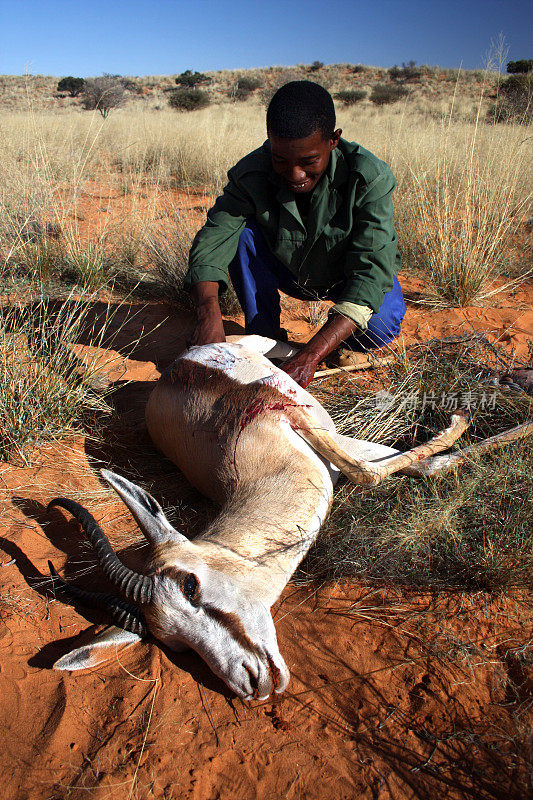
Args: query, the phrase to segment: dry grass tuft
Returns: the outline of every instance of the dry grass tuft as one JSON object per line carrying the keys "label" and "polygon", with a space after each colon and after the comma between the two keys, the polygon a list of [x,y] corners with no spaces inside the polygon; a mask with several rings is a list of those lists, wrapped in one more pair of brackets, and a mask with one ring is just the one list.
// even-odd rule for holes
{"label": "dry grass tuft", "polygon": [[[33,449],[44,442],[57,440],[75,432],[88,433],[94,429],[95,416],[111,412],[106,399],[111,390],[105,377],[111,366],[109,359],[103,361],[100,349],[105,341],[105,348],[112,346],[108,333],[115,312],[95,323],[92,312],[92,298],[88,296],[78,298],[71,294],[65,302],[51,301],[43,298],[11,306],[4,305],[0,310],[0,416],[3,422],[0,437],[0,458],[28,464]],[[82,333],[86,348],[82,356],[78,355],[76,347]]]}
{"label": "dry grass tuft", "polygon": [[314,301],[310,301],[307,305],[303,314],[302,315],[304,320],[314,327],[321,326],[326,322],[328,314],[329,306],[326,302],[318,300]]}
{"label": "dry grass tuft", "polygon": [[[345,485],[338,491],[331,514],[317,542],[301,568],[301,577],[323,580],[353,577],[422,586],[496,590],[520,586],[533,587],[533,508],[530,501],[533,491],[533,442],[530,438],[490,455],[470,458],[467,463],[448,476],[418,480],[398,475],[370,492]],[[370,438],[405,449],[430,437],[445,426],[453,409],[462,407],[471,414],[472,424],[465,440],[473,443],[533,417],[533,398],[524,395],[501,391],[492,385],[496,372],[509,367],[511,359],[481,336],[474,335],[412,348],[388,370],[389,394],[378,399],[352,386],[349,379],[342,391],[330,392],[329,411],[344,421],[344,431],[360,438]]]}
{"label": "dry grass tuft", "polygon": [[[34,598],[26,596],[26,592],[9,589],[4,593],[0,595],[0,619],[5,620],[11,617],[23,617],[27,619],[35,618],[36,614]],[[0,566],[4,566],[1,562]]]}
{"label": "dry grass tuft", "polygon": [[426,276],[431,290],[429,299],[433,304],[464,306],[487,298],[496,292],[492,285],[495,278],[517,273],[509,285],[521,282],[532,274],[533,266],[527,266],[527,258],[516,268],[510,256],[512,238],[520,233],[524,222],[530,212],[533,193],[523,182],[530,169],[531,152],[527,126],[516,125],[508,129],[504,138],[499,128],[482,126],[478,118],[466,133],[463,145],[459,150],[454,133],[456,128],[450,116],[435,139],[431,168],[425,170],[415,152],[411,162],[409,188],[410,204],[404,206],[400,214],[404,254],[408,262]]}
{"label": "dry grass tuft", "polygon": [[77,236],[71,234],[67,236],[63,262],[60,267],[59,281],[70,283],[81,287],[87,291],[96,290],[107,285],[111,285],[118,272],[118,265],[114,254],[109,247],[106,232],[94,236],[88,241],[83,241]]}
{"label": "dry grass tuft", "polygon": [[192,302],[189,294],[183,290],[183,280],[188,267],[188,254],[194,235],[186,218],[181,215],[179,211],[175,211],[171,216],[170,220],[165,220],[165,224],[158,227],[153,227],[146,235],[145,241],[148,259],[153,265],[152,273],[161,291],[161,296],[166,298],[176,306],[192,309]]}

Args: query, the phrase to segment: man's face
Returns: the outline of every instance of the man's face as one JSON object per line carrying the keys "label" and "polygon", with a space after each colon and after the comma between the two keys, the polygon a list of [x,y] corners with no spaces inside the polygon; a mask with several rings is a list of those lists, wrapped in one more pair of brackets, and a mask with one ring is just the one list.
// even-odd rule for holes
{"label": "man's face", "polygon": [[312,191],[328,167],[331,151],[337,147],[342,132],[339,128],[328,138],[324,139],[320,130],[304,138],[296,139],[281,138],[269,133],[272,156],[272,163],[274,171],[283,178],[291,190],[298,195]]}

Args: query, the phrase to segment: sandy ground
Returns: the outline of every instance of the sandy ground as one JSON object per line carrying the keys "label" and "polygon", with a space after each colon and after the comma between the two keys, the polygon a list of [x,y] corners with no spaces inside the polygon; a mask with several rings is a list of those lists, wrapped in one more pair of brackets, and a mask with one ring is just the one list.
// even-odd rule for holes
{"label": "sandy ground", "polygon": [[[143,476],[166,506],[176,506],[176,523],[187,533],[196,533],[216,511],[187,485],[174,466],[155,453],[144,426],[144,404],[162,368],[182,349],[193,320],[186,314],[175,315],[161,304],[122,307],[115,323],[122,327],[114,342],[110,380],[118,381],[116,420],[106,424],[100,444],[78,437],[40,450],[31,469],[0,463],[0,697],[3,723],[0,730],[1,796],[7,800],[61,800],[64,798],[190,798],[192,800],[276,800],[278,798],[403,800],[404,798],[526,798],[533,791],[532,769],[528,725],[531,721],[522,709],[532,697],[533,671],[514,653],[531,638],[531,619],[521,597],[407,592],[396,586],[386,590],[355,583],[306,589],[288,585],[274,611],[280,647],[292,675],[289,689],[280,699],[242,704],[227,691],[194,654],[172,655],[151,642],[124,651],[98,670],[67,674],[51,670],[52,662],[101,627],[103,619],[95,614],[54,601],[46,594],[47,559],[67,575],[93,572],[93,584],[106,588],[77,524],[59,510],[46,513],[46,504],[54,495],[85,499],[127,563],[133,566],[143,563],[136,525],[117,498],[103,487],[94,466],[102,462],[118,472]],[[406,344],[457,333],[459,330],[480,330],[526,359],[527,339],[533,337],[533,284],[495,296],[491,306],[432,310],[417,303],[420,286],[412,279],[403,278],[409,307],[403,330]],[[303,340],[311,334],[292,301],[285,304],[285,324],[293,338]],[[127,348],[137,331],[150,331],[133,351]],[[527,777],[515,753],[523,753],[532,770]],[[240,318],[228,321],[228,332],[238,332]]]}

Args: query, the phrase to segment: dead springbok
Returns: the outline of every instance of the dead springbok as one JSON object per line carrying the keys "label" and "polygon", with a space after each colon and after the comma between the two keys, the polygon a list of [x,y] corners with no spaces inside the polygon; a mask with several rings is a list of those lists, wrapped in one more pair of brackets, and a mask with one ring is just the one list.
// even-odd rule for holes
{"label": "dead springbok", "polygon": [[[66,584],[49,565],[55,582],[79,601],[105,608],[115,624],[88,644],[71,652],[53,665],[58,669],[79,669],[95,665],[114,654],[116,646],[132,643],[150,634],[175,652],[192,647],[233,691],[242,698],[265,698],[274,690],[281,693],[289,682],[289,672],[280,653],[270,609],[314,540],[327,516],[339,470],[355,483],[373,485],[399,470],[415,475],[439,472],[461,462],[464,452],[442,457],[435,454],[450,447],[468,426],[464,416],[454,415],[448,428],[427,443],[404,453],[382,445],[338,435],[331,419],[320,403],[266,357],[290,357],[291,347],[255,335],[235,341],[190,348],[169,367],[154,388],[146,409],[147,426],[156,447],[180,468],[193,486],[222,506],[220,514],[202,535],[191,541],[174,529],[153,497],[129,481],[105,469],[101,474],[125,502],[150,544],[151,555],[143,575],[126,568],[117,557],[99,526],[87,511],[73,501],[57,498],[49,504],[67,509],[79,521],[95,550],[104,572],[125,599],[86,592]],[[533,421],[483,443],[479,449],[490,449],[533,432]]]}

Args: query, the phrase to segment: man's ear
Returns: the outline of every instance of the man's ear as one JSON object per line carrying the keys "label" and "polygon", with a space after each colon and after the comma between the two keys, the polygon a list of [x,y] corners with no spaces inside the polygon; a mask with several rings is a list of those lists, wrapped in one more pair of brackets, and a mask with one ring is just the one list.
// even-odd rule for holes
{"label": "man's ear", "polygon": [[342,134],[342,129],[338,129],[333,132],[333,133],[330,139],[330,149],[331,151],[335,149],[338,145]]}

